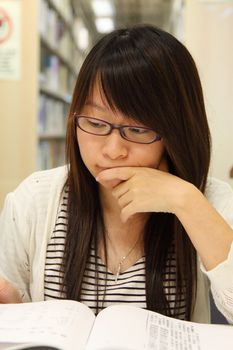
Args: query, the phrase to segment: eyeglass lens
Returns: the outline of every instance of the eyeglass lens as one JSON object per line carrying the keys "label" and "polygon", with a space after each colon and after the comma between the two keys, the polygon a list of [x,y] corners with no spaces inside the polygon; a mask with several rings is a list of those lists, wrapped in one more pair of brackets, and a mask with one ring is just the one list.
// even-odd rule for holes
{"label": "eyeglass lens", "polygon": [[96,118],[87,117],[83,116],[78,116],[77,119],[78,126],[84,131],[88,133],[101,136],[110,134],[113,128],[119,129],[121,136],[126,139],[133,142],[144,143],[150,143],[160,139],[154,130],[146,128],[134,126],[113,126],[113,125],[103,121]]}

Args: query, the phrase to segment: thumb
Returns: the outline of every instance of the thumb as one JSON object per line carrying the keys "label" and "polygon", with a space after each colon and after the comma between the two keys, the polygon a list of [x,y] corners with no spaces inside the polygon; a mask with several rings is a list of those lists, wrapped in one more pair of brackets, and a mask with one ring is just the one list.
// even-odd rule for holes
{"label": "thumb", "polygon": [[117,168],[112,168],[106,169],[101,171],[96,178],[96,182],[97,181],[102,185],[107,188],[112,189],[118,185],[122,182],[127,180],[132,176],[134,175],[135,171],[133,167],[115,167]]}
{"label": "thumb", "polygon": [[104,187],[109,188],[107,189],[112,189],[122,182],[122,180],[117,179],[107,180],[101,179],[97,179],[98,182]]}
{"label": "thumb", "polygon": [[13,285],[13,284],[6,280],[2,278],[0,278],[0,304],[13,303],[21,303],[22,301],[22,299],[19,292]]}

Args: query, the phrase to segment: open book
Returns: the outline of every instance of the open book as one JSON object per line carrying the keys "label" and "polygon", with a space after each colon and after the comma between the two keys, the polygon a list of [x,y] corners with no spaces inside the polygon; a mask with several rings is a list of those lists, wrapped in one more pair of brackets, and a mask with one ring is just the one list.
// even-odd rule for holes
{"label": "open book", "polygon": [[150,311],[127,305],[117,305],[108,307],[99,313],[97,318],[88,307],[81,303],[67,300],[54,300],[42,302],[0,305],[0,349],[48,349],[53,347],[57,349],[70,350],[173,350],[183,349],[196,350],[233,350],[233,327],[231,326],[201,324],[173,319]]}

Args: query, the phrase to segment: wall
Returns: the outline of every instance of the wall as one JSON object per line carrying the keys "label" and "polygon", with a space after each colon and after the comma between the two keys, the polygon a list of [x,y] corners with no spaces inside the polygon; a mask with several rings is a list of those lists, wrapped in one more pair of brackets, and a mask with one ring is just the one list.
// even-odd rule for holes
{"label": "wall", "polygon": [[[21,45],[21,76],[20,80],[0,80],[0,101],[1,105],[0,112],[0,124],[1,122],[0,135],[1,144],[0,151],[0,162],[1,166],[0,187],[0,207],[2,206],[3,200],[7,192],[14,189],[21,180],[35,170],[36,162],[36,121],[38,77],[38,26],[37,22],[38,10],[38,0],[29,1],[27,0],[21,0]],[[8,0],[14,2],[19,0]]]}
{"label": "wall", "polygon": [[219,178],[227,181],[233,186],[233,180],[229,176],[230,170],[233,166],[233,38],[233,1],[216,1],[211,1],[187,0],[185,14],[185,43],[196,61],[203,85],[206,105],[212,136],[213,142],[211,174]]}

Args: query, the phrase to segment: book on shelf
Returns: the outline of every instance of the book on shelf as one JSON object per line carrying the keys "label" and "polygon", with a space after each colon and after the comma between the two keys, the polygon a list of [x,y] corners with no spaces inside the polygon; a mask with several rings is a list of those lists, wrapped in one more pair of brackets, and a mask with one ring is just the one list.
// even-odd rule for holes
{"label": "book on shelf", "polygon": [[66,350],[177,350],[185,349],[192,350],[233,350],[233,327],[228,325],[214,325],[202,324],[174,319],[157,313],[125,304],[110,306],[101,311],[97,316],[85,305],[79,302],[68,300],[52,300],[40,302],[17,304],[0,304],[0,350],[21,349],[47,349],[52,348]]}
{"label": "book on shelf", "polygon": [[69,72],[69,68],[62,63],[60,57],[50,53],[44,48],[41,49],[40,68],[40,84],[42,88],[44,87],[51,90],[55,92],[60,92],[64,94],[70,94],[73,87],[73,77],[71,80],[70,75],[73,76],[74,74]]}
{"label": "book on shelf", "polygon": [[[73,9],[69,1],[63,8],[57,4],[64,4],[64,0],[62,1],[58,0],[58,2],[53,1],[49,0],[40,0],[39,25],[39,31],[42,36],[46,37],[49,43],[53,46],[61,50],[70,49],[70,43],[73,39],[70,32],[71,32],[72,24],[74,20],[74,16],[71,9]],[[69,52],[64,51],[68,58],[69,56]]]}
{"label": "book on shelf", "polygon": [[49,98],[43,94],[40,94],[39,98],[39,102],[38,125],[38,134],[62,135],[63,133],[65,139],[66,121],[68,110],[68,105],[61,102],[51,98]]}
{"label": "book on shelf", "polygon": [[65,164],[65,141],[62,139],[52,139],[50,140],[40,140],[38,147],[37,168],[41,170],[45,169],[49,169],[60,166]]}

